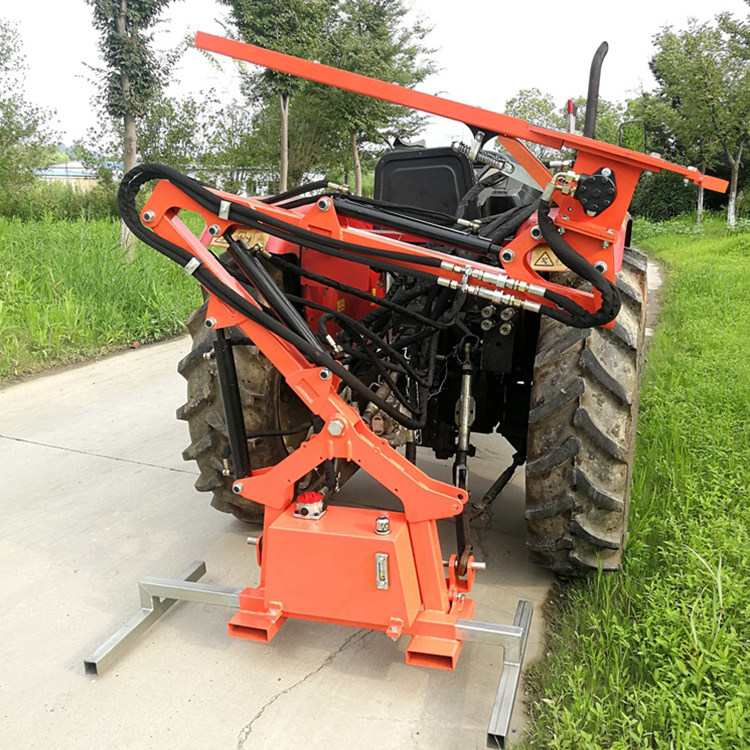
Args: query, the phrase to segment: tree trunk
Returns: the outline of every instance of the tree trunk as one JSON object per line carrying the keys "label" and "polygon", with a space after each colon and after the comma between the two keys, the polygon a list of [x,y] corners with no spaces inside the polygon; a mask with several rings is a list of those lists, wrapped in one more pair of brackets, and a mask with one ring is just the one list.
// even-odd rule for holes
{"label": "tree trunk", "polygon": [[738,181],[739,171],[741,164],[742,153],[744,146],[744,141],[740,143],[736,156],[730,159],[731,171],[730,185],[728,198],[727,213],[727,224],[730,229],[736,228],[736,202],[738,187]]}
{"label": "tree trunk", "polygon": [[280,112],[280,151],[281,155],[280,162],[280,177],[279,192],[287,191],[288,183],[288,173],[289,167],[288,160],[289,156],[288,147],[288,124],[290,95],[279,92],[278,97]]}
{"label": "tree trunk", "polygon": [[730,229],[734,229],[736,225],[736,203],[738,184],[739,171],[741,164],[742,154],[744,147],[744,139],[741,139],[738,144],[737,154],[731,153],[728,143],[723,144],[726,158],[731,168],[731,174],[727,208],[727,225]]}
{"label": "tree trunk", "polygon": [[362,196],[362,176],[361,165],[358,152],[357,132],[353,130],[350,133],[350,140],[352,155],[352,159],[355,178],[355,187],[354,194],[358,196]]}
{"label": "tree trunk", "polygon": [[[124,116],[123,165],[123,174],[128,172],[136,165],[136,139],[135,116],[127,111]],[[129,260],[133,261],[135,257],[134,238],[122,221],[121,226],[121,249],[126,252]],[[119,0],[119,13],[116,20],[116,32],[123,37],[126,35],[126,28],[127,0]],[[121,71],[120,78],[120,83],[125,101],[129,101],[131,88],[129,75]]]}

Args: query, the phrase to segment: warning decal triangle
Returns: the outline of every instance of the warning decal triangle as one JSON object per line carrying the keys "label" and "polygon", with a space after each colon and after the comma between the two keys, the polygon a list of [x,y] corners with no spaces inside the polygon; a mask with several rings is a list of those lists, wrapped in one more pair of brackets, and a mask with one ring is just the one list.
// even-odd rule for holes
{"label": "warning decal triangle", "polygon": [[547,251],[538,256],[535,260],[533,264],[534,267],[555,267],[555,262]]}

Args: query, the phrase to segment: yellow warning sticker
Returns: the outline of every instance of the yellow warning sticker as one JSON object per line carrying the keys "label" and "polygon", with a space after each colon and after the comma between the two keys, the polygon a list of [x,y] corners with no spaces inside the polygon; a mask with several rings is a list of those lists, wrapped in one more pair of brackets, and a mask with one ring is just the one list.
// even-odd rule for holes
{"label": "yellow warning sticker", "polygon": [[[235,239],[242,240],[246,245],[250,246],[263,239],[264,235],[258,231],[247,228],[244,228],[233,231],[233,236]],[[222,235],[216,237],[209,243],[209,247],[222,248],[227,248],[228,244]]]}
{"label": "yellow warning sticker", "polygon": [[346,304],[346,300],[344,298],[340,298],[337,302],[337,311],[339,312],[343,312],[345,308]]}
{"label": "yellow warning sticker", "polygon": [[568,269],[549,248],[541,247],[532,250],[531,255],[531,267],[537,271],[567,271]]}

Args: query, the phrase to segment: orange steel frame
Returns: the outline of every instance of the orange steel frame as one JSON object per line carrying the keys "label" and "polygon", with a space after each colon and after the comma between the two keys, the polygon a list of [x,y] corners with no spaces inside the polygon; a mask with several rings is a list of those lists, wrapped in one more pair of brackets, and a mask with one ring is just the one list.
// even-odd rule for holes
{"label": "orange steel frame", "polygon": [[[394,639],[403,633],[412,636],[407,652],[407,662],[452,670],[462,647],[456,636],[456,620],[472,618],[475,603],[466,597],[472,586],[474,573],[471,564],[465,578],[455,576],[455,555],[445,567],[435,522],[459,514],[468,499],[468,491],[430,478],[369,429],[356,410],[338,395],[338,378],[308,361],[295,347],[210,295],[206,319],[214,318],[216,329],[238,327],[266,356],[305,405],[324,421],[324,428],[275,465],[236,479],[233,490],[242,497],[265,506],[264,530],[258,545],[261,584],[242,593],[239,610],[229,623],[230,635],[268,642],[287,617],[331,622],[381,630]],[[565,238],[592,263],[604,260],[610,280],[614,280],[614,245],[622,241],[627,209],[640,171],[668,169],[710,189],[724,189],[727,183],[655,158],[577,136],[542,129],[516,119],[199,32],[196,46],[307,78],[448,117],[499,135],[502,142],[542,186],[550,182],[550,174],[517,139],[578,150],[574,171],[591,173],[607,165],[617,176],[617,199],[604,213],[591,218],[571,196],[558,198],[557,225],[570,233]],[[294,518],[294,484],[322,462],[338,458],[355,463],[400,500],[403,512],[389,512],[392,533],[380,537],[374,533],[377,510],[331,507],[319,521]],[[258,304],[179,219],[179,210],[195,211],[222,233],[241,227],[207,211],[170,183],[159,182],[143,210],[154,213],[148,224],[156,233],[188,250],[212,274],[250,304]],[[296,211],[216,191],[225,200],[243,203],[267,215],[332,238],[377,249],[396,250],[405,256],[430,257],[456,263],[457,257],[353,227],[331,207]],[[538,275],[529,264],[530,251],[540,244],[527,229],[509,244],[516,256],[503,267],[510,277],[563,292],[591,311],[599,306],[598,296],[556,285]],[[387,555],[388,588],[376,588],[375,555]],[[418,268],[461,283],[461,272]],[[496,275],[501,269],[473,261],[459,261]],[[472,278],[472,284],[497,290],[493,285]],[[546,304],[540,298],[514,293],[518,297]]]}

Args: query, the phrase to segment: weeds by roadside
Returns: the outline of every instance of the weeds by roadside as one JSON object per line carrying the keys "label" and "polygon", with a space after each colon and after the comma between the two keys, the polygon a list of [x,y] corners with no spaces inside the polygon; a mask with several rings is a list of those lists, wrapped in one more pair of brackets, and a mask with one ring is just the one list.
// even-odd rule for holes
{"label": "weeds by roadside", "polygon": [[48,216],[40,220],[24,222],[16,219],[0,219],[0,380],[12,378],[57,364],[68,363],[100,355],[134,341],[151,341],[161,339],[180,331],[187,316],[200,302],[199,287],[174,265],[150,248],[139,245],[134,263],[127,262],[119,246],[120,223],[112,220],[83,221],[61,220]]}
{"label": "weeds by roadside", "polygon": [[750,600],[746,594],[750,571],[750,327],[750,234],[726,231],[708,222],[700,233],[641,232],[638,243],[670,268],[665,304],[647,364],[641,406],[629,539],[623,572],[560,585],[550,611],[549,658],[531,674],[535,731],[526,744],[531,748],[584,750],[645,748],[734,750],[750,745]]}

